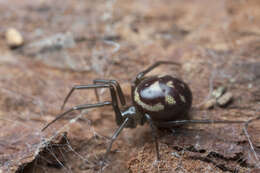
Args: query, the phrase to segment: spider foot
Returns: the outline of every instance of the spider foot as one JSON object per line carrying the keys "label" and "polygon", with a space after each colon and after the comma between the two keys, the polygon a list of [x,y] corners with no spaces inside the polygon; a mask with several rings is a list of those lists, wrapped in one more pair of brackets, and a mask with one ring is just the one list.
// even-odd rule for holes
{"label": "spider foot", "polygon": [[108,162],[109,164],[108,160],[103,158],[103,160],[102,158],[99,162],[99,168],[100,166],[99,172],[102,173],[102,172],[107,165],[108,167]]}

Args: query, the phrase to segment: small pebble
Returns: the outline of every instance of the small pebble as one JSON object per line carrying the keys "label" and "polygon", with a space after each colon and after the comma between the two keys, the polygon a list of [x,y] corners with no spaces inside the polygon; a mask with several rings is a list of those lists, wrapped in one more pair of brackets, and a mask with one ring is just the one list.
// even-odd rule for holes
{"label": "small pebble", "polygon": [[5,34],[6,41],[9,47],[12,48],[16,48],[22,46],[24,42],[24,40],[20,32],[14,28],[11,28],[7,29],[7,30]]}
{"label": "small pebble", "polygon": [[218,99],[217,98],[217,103],[218,105],[223,107],[224,106],[225,106],[232,101],[233,96],[231,92],[228,92],[223,95]]}
{"label": "small pebble", "polygon": [[212,109],[216,103],[216,99],[213,98],[208,100],[203,104],[203,108],[208,109]]}
{"label": "small pebble", "polygon": [[219,87],[212,92],[212,96],[216,98],[217,99],[223,95],[225,93],[226,89],[224,86],[221,86]]}

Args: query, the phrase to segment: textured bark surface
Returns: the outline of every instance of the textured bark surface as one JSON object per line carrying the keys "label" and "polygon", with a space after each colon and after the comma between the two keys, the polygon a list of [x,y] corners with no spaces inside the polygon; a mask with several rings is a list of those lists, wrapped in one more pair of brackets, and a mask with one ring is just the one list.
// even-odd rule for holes
{"label": "textured bark surface", "polygon": [[[48,0],[42,1],[16,0],[10,1],[0,0],[0,133],[0,172],[76,172],[98,172],[101,159],[104,155],[109,138],[117,128],[112,108],[108,107],[73,113],[58,121],[42,133],[41,128],[53,119],[59,113],[63,100],[73,85],[92,83],[93,79],[115,79],[119,81],[126,96],[129,105],[131,104],[130,85],[136,74],[155,62],[161,60],[175,61],[181,64],[180,69],[164,65],[154,70],[150,74],[167,74],[181,78],[189,85],[193,93],[193,104],[190,116],[195,119],[247,120],[259,116],[260,90],[260,3],[256,0],[241,1],[235,0],[212,1],[204,0],[154,0],[150,1],[140,0],[129,0],[115,1],[111,0],[89,1]],[[190,124],[180,128],[169,130],[158,129],[161,160],[156,162],[156,154],[151,132],[148,125],[134,129],[125,129],[114,144],[103,172],[215,172],[259,172],[259,168],[260,146],[260,119],[249,124],[248,131],[253,141],[255,152],[253,152],[243,131],[243,125],[233,124]],[[225,108],[214,105],[213,109],[206,109],[204,105],[210,98],[212,91],[222,86],[233,95],[232,100]],[[65,108],[66,110],[74,105],[97,102],[94,91],[75,91]],[[5,31],[12,26],[22,34],[25,42],[23,46],[12,50],[8,47],[5,37]],[[100,89],[100,100],[110,101],[109,91]]]}

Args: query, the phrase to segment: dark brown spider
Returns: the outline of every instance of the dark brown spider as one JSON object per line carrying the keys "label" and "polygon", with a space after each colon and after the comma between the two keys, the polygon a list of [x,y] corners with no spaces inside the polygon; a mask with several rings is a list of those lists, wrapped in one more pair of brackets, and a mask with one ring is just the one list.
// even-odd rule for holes
{"label": "dark brown spider", "polygon": [[[132,105],[121,111],[118,104],[117,95],[122,106],[126,104],[125,98],[120,86],[116,80],[94,80],[94,84],[84,85],[77,85],[72,88],[66,97],[62,106],[62,110],[74,90],[87,89],[95,89],[96,95],[98,99],[97,88],[110,88],[111,101],[100,102],[95,104],[86,104],[75,106],[59,115],[52,121],[45,126],[42,130],[44,130],[56,121],[72,111],[106,106],[107,105],[112,105],[115,113],[115,118],[116,122],[119,127],[112,136],[104,157],[105,161],[111,149],[113,143],[124,128],[135,128],[139,125],[142,125],[147,122],[150,124],[152,131],[155,143],[157,157],[158,161],[160,159],[159,150],[155,127],[169,128],[171,127],[189,123],[244,123],[245,125],[244,130],[251,146],[253,148],[251,141],[246,129],[249,123],[254,120],[244,121],[211,120],[210,119],[198,120],[190,120],[187,116],[192,104],[192,94],[187,84],[181,80],[168,75],[161,76],[143,77],[149,72],[160,65],[164,64],[180,66],[178,63],[166,61],[160,61],[155,63],[143,71],[138,74],[132,83],[131,93],[132,99]],[[255,119],[260,119],[259,117]]]}

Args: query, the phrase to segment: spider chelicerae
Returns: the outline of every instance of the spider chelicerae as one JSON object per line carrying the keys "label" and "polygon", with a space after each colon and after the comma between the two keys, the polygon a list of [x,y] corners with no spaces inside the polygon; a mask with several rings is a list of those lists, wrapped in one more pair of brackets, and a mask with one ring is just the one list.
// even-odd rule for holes
{"label": "spider chelicerae", "polygon": [[[148,122],[152,130],[153,139],[154,137],[157,160],[160,160],[159,149],[156,131],[156,127],[165,128],[172,128],[181,125],[191,123],[211,124],[214,123],[224,123],[228,124],[235,123],[243,123],[244,127],[243,129],[256,159],[258,159],[249,135],[247,131],[248,124],[255,120],[260,119],[260,116],[248,121],[239,121],[215,120],[207,119],[199,120],[189,119],[188,114],[192,104],[192,94],[190,89],[186,83],[179,79],[169,75],[145,77],[145,75],[160,65],[164,64],[168,65],[181,66],[178,63],[169,61],[158,61],[143,71],[137,74],[136,78],[132,81],[131,89],[132,105],[126,107],[125,97],[119,84],[116,80],[103,80],[98,79],[93,81],[93,84],[85,85],[77,85],[72,87],[72,88],[66,97],[61,108],[62,110],[69,98],[75,90],[90,89],[95,89],[95,93],[99,101],[97,90],[99,88],[108,88],[110,91],[111,101],[106,101],[93,104],[86,104],[75,106],[60,114],[52,121],[45,126],[42,130],[43,131],[57,120],[76,110],[80,110],[106,106],[111,105],[115,113],[115,120],[119,128],[114,133],[110,139],[110,141],[103,159],[106,160],[111,149],[113,143],[124,128],[135,128],[139,125],[143,125]],[[122,111],[119,107],[119,102],[124,108]]]}

